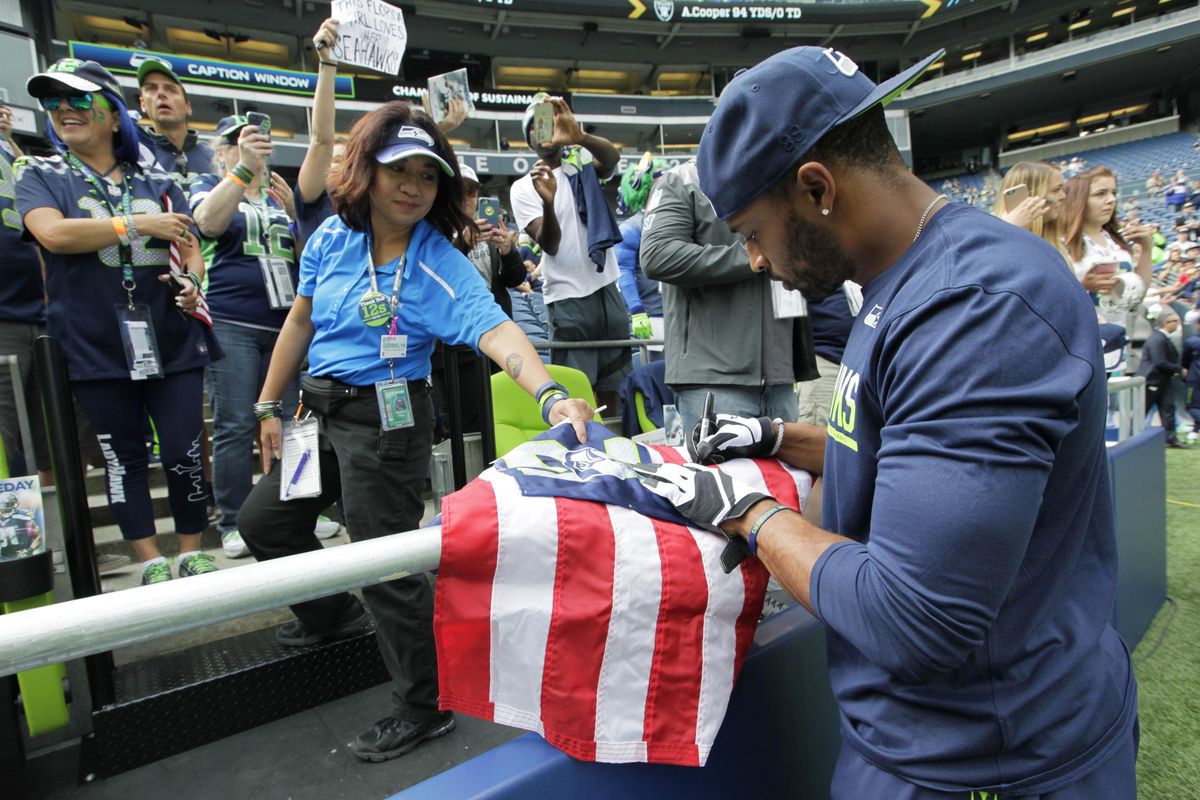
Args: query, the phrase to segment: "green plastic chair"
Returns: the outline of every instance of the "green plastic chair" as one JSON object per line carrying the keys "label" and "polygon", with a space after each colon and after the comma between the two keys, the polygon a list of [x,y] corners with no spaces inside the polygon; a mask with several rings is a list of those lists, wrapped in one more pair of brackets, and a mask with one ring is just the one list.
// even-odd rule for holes
{"label": "green plastic chair", "polygon": [[[491,386],[496,452],[498,458],[547,429],[535,400],[503,371],[491,375]],[[596,403],[594,393],[586,374],[573,368],[557,365],[546,365],[551,377],[564,386],[572,397],[585,399],[594,408]],[[601,421],[598,415],[594,421]]]}

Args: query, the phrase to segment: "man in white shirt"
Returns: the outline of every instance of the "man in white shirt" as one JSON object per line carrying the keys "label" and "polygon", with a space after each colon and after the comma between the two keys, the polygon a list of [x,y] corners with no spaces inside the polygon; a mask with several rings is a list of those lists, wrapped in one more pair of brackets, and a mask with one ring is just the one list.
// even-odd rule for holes
{"label": "man in white shirt", "polygon": [[[563,99],[549,98],[554,110],[553,138],[547,142],[531,142],[535,101],[525,114],[525,136],[539,157],[531,172],[514,183],[509,196],[518,227],[528,233],[543,249],[542,278],[551,341],[589,341],[627,339],[630,334],[628,313],[617,288],[619,270],[612,246],[621,236],[599,189],[600,182],[610,178],[619,160],[619,153],[609,140],[585,132]],[[552,363],[576,367],[587,374],[600,404],[615,403],[615,391],[630,368],[629,348],[551,350]],[[581,216],[581,204],[587,212],[587,224]]]}

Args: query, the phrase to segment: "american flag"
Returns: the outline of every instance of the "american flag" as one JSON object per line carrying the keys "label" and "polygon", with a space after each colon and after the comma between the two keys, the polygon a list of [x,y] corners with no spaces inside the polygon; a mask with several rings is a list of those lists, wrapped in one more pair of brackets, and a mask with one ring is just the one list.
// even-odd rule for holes
{"label": "american flag", "polygon": [[[551,744],[577,759],[604,762],[642,762],[703,766],[717,734],[761,611],[768,575],[759,560],[749,559],[728,575],[720,567],[725,537],[677,523],[663,508],[663,500],[622,475],[619,462],[684,462],[682,449],[634,445],[591,424],[588,446],[580,446],[564,425],[548,432],[562,441],[533,441],[521,446],[443,503],[442,550],[436,592],[435,616],[441,707],[539,733]],[[812,486],[811,476],[772,460],[742,460],[721,465],[730,474],[798,510]],[[597,453],[613,457],[602,464]],[[557,482],[558,492],[542,488]]]}
{"label": "american flag", "polygon": [[[190,279],[182,277],[188,273],[188,268],[182,256],[181,247],[178,243],[172,242],[169,246],[170,271],[175,280],[185,286],[191,283]],[[196,290],[198,297],[198,303],[191,315],[209,327],[213,328],[213,322],[207,301],[198,284]],[[168,193],[163,192],[162,197],[164,212],[170,213],[174,211],[173,204]]]}

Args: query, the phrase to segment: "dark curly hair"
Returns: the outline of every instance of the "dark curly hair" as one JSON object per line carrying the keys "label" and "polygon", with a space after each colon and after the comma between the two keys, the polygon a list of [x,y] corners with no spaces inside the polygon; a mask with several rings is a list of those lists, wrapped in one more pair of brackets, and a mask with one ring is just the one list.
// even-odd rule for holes
{"label": "dark curly hair", "polygon": [[369,231],[371,215],[370,189],[377,167],[376,155],[386,144],[391,134],[401,124],[415,125],[425,131],[435,140],[433,149],[454,169],[454,176],[448,176],[439,168],[437,194],[425,219],[450,240],[463,231],[476,230],[474,221],[462,210],[464,190],[457,157],[445,136],[428,114],[404,101],[396,100],[360,117],[350,132],[343,160],[330,176],[328,193],[334,211],[352,230]]}

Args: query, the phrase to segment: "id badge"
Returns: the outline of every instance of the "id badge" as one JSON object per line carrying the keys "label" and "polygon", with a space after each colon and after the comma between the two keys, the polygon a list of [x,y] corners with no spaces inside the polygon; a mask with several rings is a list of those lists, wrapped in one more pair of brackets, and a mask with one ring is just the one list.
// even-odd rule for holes
{"label": "id badge", "polygon": [[375,383],[377,400],[382,430],[387,431],[414,426],[414,419],[407,382],[404,378],[379,381]]}
{"label": "id badge", "polygon": [[149,306],[142,304],[137,304],[132,307],[126,304],[116,304],[115,308],[124,351],[132,380],[143,380],[163,377],[163,370]]}
{"label": "id badge", "polygon": [[406,357],[407,353],[407,335],[388,335],[386,334],[381,337],[380,348],[380,357],[384,359],[402,359]]}
{"label": "id badge", "polygon": [[781,319],[807,316],[807,306],[804,298],[800,291],[787,289],[781,281],[771,280],[771,293],[773,306],[774,318]]}
{"label": "id badge", "polygon": [[318,420],[311,417],[301,421],[285,420],[282,425],[282,452],[279,467],[281,471],[280,500],[286,501],[317,496],[321,491]]}
{"label": "id badge", "polygon": [[277,310],[290,309],[294,303],[295,297],[295,291],[290,272],[288,261],[284,258],[271,256],[263,256],[259,259],[265,285],[267,290],[269,303],[271,308]]}

